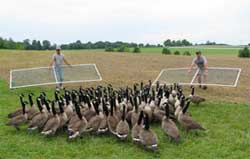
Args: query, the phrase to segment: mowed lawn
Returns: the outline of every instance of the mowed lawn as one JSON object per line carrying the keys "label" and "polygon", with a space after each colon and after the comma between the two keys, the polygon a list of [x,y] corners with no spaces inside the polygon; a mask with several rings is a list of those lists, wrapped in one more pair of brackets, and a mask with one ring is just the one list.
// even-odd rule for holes
{"label": "mowed lawn", "polygon": [[[170,158],[189,159],[204,158],[202,159],[221,158],[235,159],[242,158],[249,158],[250,150],[250,106],[248,102],[249,98],[249,69],[250,65],[248,59],[239,59],[236,55],[220,56],[208,55],[210,66],[239,67],[243,69],[239,84],[237,88],[210,87],[207,91],[198,90],[196,93],[207,98],[207,101],[199,106],[191,105],[189,111],[195,120],[202,124],[207,130],[204,132],[186,134],[179,125],[183,142],[177,144],[170,142],[161,129],[159,123],[153,123],[152,128],[157,134],[159,141],[159,149],[156,153],[149,152],[133,144],[130,139],[125,142],[120,142],[114,137],[110,135],[99,136],[87,134],[81,139],[71,142],[66,141],[67,135],[65,132],[60,132],[52,138],[45,138],[37,132],[29,133],[24,125],[19,132],[13,128],[5,126],[7,119],[7,114],[20,106],[18,96],[20,93],[24,93],[27,100],[27,93],[32,92],[37,95],[42,91],[46,91],[51,98],[53,91],[53,87],[36,87],[21,89],[10,90],[8,87],[9,71],[12,68],[18,68],[47,66],[51,58],[52,51],[12,51],[0,50],[0,61],[1,65],[0,70],[0,159],[5,158],[111,158],[123,159],[132,158]],[[83,63],[96,63],[104,79],[100,84],[106,85],[107,83],[111,83],[116,87],[131,85],[135,82],[146,81],[150,79],[154,79],[162,68],[188,66],[193,57],[179,56],[166,56],[159,54],[132,54],[104,53],[99,50],[93,50],[92,52],[79,50],[80,51],[64,51],[65,55],[72,64]],[[85,86],[97,86],[96,82],[82,85]],[[72,88],[81,84],[67,85],[66,88]],[[185,92],[188,96],[190,90],[186,87]]]}
{"label": "mowed lawn", "polygon": [[241,158],[249,158],[250,148],[250,122],[249,118],[250,106],[246,104],[233,104],[222,102],[207,102],[199,106],[191,105],[189,112],[192,114],[193,118],[201,123],[207,130],[204,132],[186,134],[180,126],[177,126],[180,128],[182,139],[181,143],[177,144],[170,142],[161,129],[159,123],[152,124],[152,129],[156,132],[159,140],[159,150],[155,153],[147,151],[131,143],[131,138],[125,142],[118,141],[115,137],[108,135],[101,136],[86,134],[84,137],[73,142],[69,142],[66,140],[67,134],[61,131],[53,137],[47,138],[43,137],[39,132],[35,132],[29,133],[26,126],[23,126],[20,131],[16,131],[14,128],[5,126],[6,118],[7,114],[19,107],[18,95],[21,93],[27,94],[30,92],[34,92],[37,96],[40,91],[47,91],[51,97],[54,89],[48,88],[33,88],[14,90],[10,91],[6,82],[1,79],[0,90],[0,158],[72,158],[114,158],[121,159],[134,158],[138,159],[153,158],[166,158],[195,159],[201,158],[205,159],[218,158],[236,159]]}

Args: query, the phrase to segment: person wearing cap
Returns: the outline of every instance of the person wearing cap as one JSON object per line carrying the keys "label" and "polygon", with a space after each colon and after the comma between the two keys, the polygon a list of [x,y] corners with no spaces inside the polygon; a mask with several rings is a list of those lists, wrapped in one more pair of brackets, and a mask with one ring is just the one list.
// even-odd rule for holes
{"label": "person wearing cap", "polygon": [[59,82],[59,84],[57,86],[58,89],[60,86],[61,90],[63,87],[62,83],[64,79],[64,73],[63,68],[62,66],[63,62],[68,65],[71,66],[67,60],[65,59],[64,54],[61,53],[61,49],[59,45],[57,45],[56,48],[56,53],[53,54],[51,64],[50,62],[50,67],[54,66],[52,67],[54,67],[57,79]]}
{"label": "person wearing cap", "polygon": [[194,66],[198,66],[196,67],[200,70],[198,70],[197,78],[199,85],[200,83],[199,87],[205,89],[203,90],[207,89],[207,86],[205,84],[207,80],[208,72],[208,66],[206,57],[202,55],[201,51],[197,51],[196,53],[196,57],[193,60],[189,70],[187,71],[190,73]]}

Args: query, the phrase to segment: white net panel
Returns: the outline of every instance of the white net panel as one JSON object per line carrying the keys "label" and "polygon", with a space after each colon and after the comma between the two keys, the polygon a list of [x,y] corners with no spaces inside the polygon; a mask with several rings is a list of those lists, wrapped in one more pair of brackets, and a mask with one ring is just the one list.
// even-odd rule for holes
{"label": "white net panel", "polygon": [[[62,83],[80,82],[96,81],[101,80],[101,78],[99,72],[96,67],[96,65],[89,65],[85,64],[87,65],[76,65],[72,67],[67,66],[63,66],[64,75],[64,79]],[[59,79],[59,78],[57,74],[56,73],[58,81]]]}
{"label": "white net panel", "polygon": [[188,68],[181,68],[177,69],[166,69],[162,70],[155,82],[158,81],[162,84],[170,85],[174,83],[178,83],[183,85],[187,84],[191,84],[190,83],[194,77],[196,72],[196,70],[192,70],[189,74],[188,72]]}
{"label": "white net panel", "polygon": [[[204,76],[201,76],[204,83],[202,84],[218,86],[223,86],[236,87],[240,76],[241,69],[239,68],[230,68],[214,67],[210,67],[209,69],[208,67],[207,78],[203,80]],[[161,84],[165,84],[169,85],[174,83],[178,83],[184,85],[199,85],[198,80],[199,74],[199,70],[195,69],[188,73],[188,68],[173,68],[175,69],[169,68],[171,69],[163,69],[159,75],[154,82],[154,85],[158,80]]]}
{"label": "white net panel", "polygon": [[98,70],[95,64],[78,64],[80,65],[76,65],[68,66],[64,65],[58,70],[57,68],[51,67],[30,68],[26,69],[21,69],[11,70],[10,73],[10,88],[17,88],[35,86],[54,84],[63,83],[84,82],[98,81],[102,80],[102,79]]}
{"label": "white net panel", "polygon": [[12,70],[11,73],[10,87],[13,88],[23,87],[41,85],[54,84],[56,80],[54,74],[53,69],[49,69],[47,66],[46,68],[42,68],[26,69],[16,70]]}
{"label": "white net panel", "polygon": [[[211,67],[213,68],[209,68],[208,67],[207,78],[205,82],[206,85],[210,85],[227,86],[237,86],[238,79],[240,74],[241,70],[237,68],[219,68],[214,67],[216,68]],[[195,79],[192,84],[196,85],[200,84],[198,82],[198,77],[199,75],[197,73],[197,77],[196,75]]]}

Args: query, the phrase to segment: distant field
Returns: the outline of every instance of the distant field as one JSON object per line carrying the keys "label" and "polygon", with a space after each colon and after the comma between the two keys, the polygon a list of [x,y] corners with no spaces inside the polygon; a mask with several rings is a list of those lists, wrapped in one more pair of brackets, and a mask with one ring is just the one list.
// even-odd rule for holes
{"label": "distant field", "polygon": [[[224,46],[193,46],[189,47],[170,47],[170,49],[172,52],[173,53],[176,51],[180,51],[181,54],[186,51],[188,51],[192,54],[196,54],[194,53],[199,50],[205,55],[238,55],[239,50],[243,48],[242,47]],[[144,48],[146,47],[140,49],[142,53],[153,54],[158,53],[158,54],[162,53],[162,47],[148,48]],[[104,52],[104,49],[85,49],[81,50],[63,50],[63,52],[72,52],[76,53],[78,52],[85,53],[89,52],[94,53],[99,53]],[[14,50],[0,50],[0,53],[7,52],[11,53],[14,52],[14,53],[19,52],[31,52],[33,51],[21,50],[20,51]],[[51,51],[42,51],[45,52],[53,52],[53,50],[49,50]],[[130,48],[131,53],[133,49],[134,48]],[[34,52],[36,52],[35,50]]]}
{"label": "distant field", "polygon": [[[169,49],[173,52],[172,53],[176,51],[180,51],[181,54],[186,51],[188,51],[192,54],[199,50],[205,55],[237,55],[239,51],[241,48],[223,47],[211,47],[206,46],[202,47],[173,47]],[[146,53],[160,53],[162,52],[162,48],[160,47],[156,47],[158,48],[141,48],[141,52]]]}

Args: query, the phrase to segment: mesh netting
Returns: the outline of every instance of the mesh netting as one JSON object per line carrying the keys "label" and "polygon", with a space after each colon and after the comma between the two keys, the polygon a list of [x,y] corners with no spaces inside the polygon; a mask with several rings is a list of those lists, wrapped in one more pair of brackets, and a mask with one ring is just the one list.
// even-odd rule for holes
{"label": "mesh netting", "polygon": [[[78,65],[71,67],[67,66],[63,66],[64,75],[64,79],[63,83],[66,83],[80,81],[87,81],[100,80],[100,76],[98,71],[97,70],[95,65]],[[58,76],[57,79],[59,79]]]}
{"label": "mesh netting", "polygon": [[194,77],[196,70],[192,70],[189,74],[187,68],[182,68],[178,69],[166,69],[162,70],[160,74],[156,80],[160,82],[160,84],[165,84],[169,85],[174,83],[185,84],[190,84],[190,83]]}
{"label": "mesh netting", "polygon": [[[215,85],[236,86],[237,82],[238,79],[237,79],[240,72],[240,69],[228,68],[209,68],[208,71],[207,75],[207,79],[205,83],[207,85]],[[196,76],[196,80],[191,84],[199,84]]]}
{"label": "mesh netting", "polygon": [[10,88],[17,88],[35,86],[53,84],[61,83],[86,82],[95,81],[99,81],[102,79],[97,68],[95,64],[79,64],[81,65],[63,66],[62,66],[60,70],[55,69],[57,68],[52,67],[52,68],[48,67],[34,68],[25,69],[11,70],[10,77]]}
{"label": "mesh netting", "polygon": [[22,87],[38,85],[41,85],[52,84],[56,82],[53,69],[45,68],[40,68],[38,69],[33,69],[17,70],[13,70],[11,73],[11,79],[10,83],[11,88]]}
{"label": "mesh netting", "polygon": [[[195,69],[188,73],[188,68],[178,68],[174,69],[163,69],[157,78],[154,83],[158,82],[159,80],[160,84],[165,84],[169,85],[174,83],[178,83],[184,85],[198,85],[198,77],[200,72],[199,71]],[[237,68],[228,68],[214,67],[210,67],[212,68],[208,68],[207,78],[204,84],[208,85],[225,86],[230,86],[234,87],[237,86],[237,83],[240,75],[241,69]],[[202,80],[203,82],[203,77]]]}

